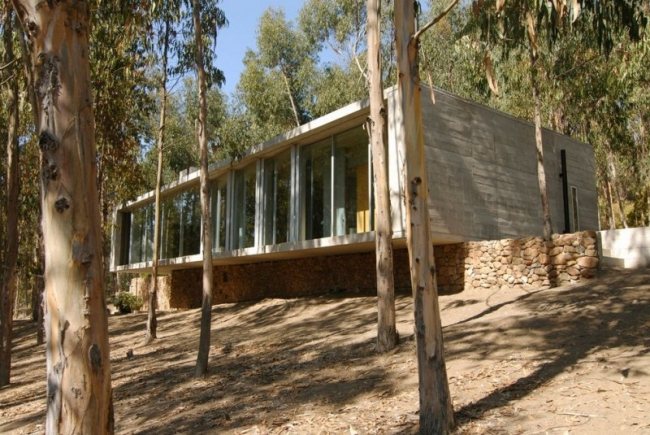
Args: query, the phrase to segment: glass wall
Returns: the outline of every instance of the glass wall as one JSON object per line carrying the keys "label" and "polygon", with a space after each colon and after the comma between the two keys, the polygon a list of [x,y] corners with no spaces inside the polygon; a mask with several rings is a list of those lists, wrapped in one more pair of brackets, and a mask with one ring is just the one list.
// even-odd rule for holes
{"label": "glass wall", "polygon": [[181,211],[178,206],[178,196],[165,198],[161,203],[161,246],[160,257],[165,259],[168,258],[174,258],[178,256],[180,252],[181,215]]}
{"label": "glass wall", "polygon": [[226,250],[226,222],[227,186],[226,177],[213,181],[210,188],[211,195],[211,199],[212,233],[213,231],[212,243],[214,252],[220,252]]}
{"label": "glass wall", "polygon": [[256,164],[253,163],[247,167],[235,172],[234,181],[233,210],[233,232],[232,249],[237,249],[246,248],[254,246],[255,238],[255,221],[256,199]]}
{"label": "glass wall", "polygon": [[201,243],[201,220],[200,197],[198,189],[197,190],[189,191],[179,194],[178,198],[181,217],[180,236],[180,256],[194,255],[200,253]]}
{"label": "glass wall", "polygon": [[327,237],[331,236],[331,220],[332,216],[331,209],[332,187],[331,159],[332,139],[328,138],[317,143],[303,147],[300,153],[300,176],[301,182],[299,188],[301,200],[301,228],[300,233],[305,240]]}
{"label": "glass wall", "polygon": [[371,230],[370,183],[368,159],[368,138],[364,130],[360,126],[311,145],[302,147],[300,159],[301,238],[305,240],[331,236],[367,232]]}
{"label": "glass wall", "polygon": [[200,238],[201,224],[200,203],[199,192],[195,188],[194,190],[183,192],[177,195],[164,199],[161,204],[161,259],[175,258],[181,256],[192,255],[200,253]]}
{"label": "glass wall", "polygon": [[264,182],[263,186],[264,198],[264,245],[283,243],[289,241],[290,222],[291,216],[290,208],[291,204],[291,150],[289,150],[273,158],[264,160]]}
{"label": "glass wall", "polygon": [[[256,245],[271,245],[292,241],[294,233],[300,241],[372,231],[372,188],[367,133],[359,126],[315,143],[284,151],[277,155],[254,163],[211,182],[210,190],[213,225],[213,252],[219,252],[252,247]],[[191,190],[178,193],[163,199],[161,206],[161,260],[199,254],[201,246],[201,220],[199,186]],[[123,236],[129,246],[123,251],[129,263],[151,261],[154,223],[154,205],[149,204],[136,210],[124,213]]]}
{"label": "glass wall", "polygon": [[154,227],[154,207],[152,203],[136,210],[131,213],[130,238],[129,263],[135,263],[149,261],[152,259],[153,248],[152,247]]}
{"label": "glass wall", "polygon": [[334,235],[340,235],[367,232],[371,230],[369,169],[368,164],[368,135],[362,128],[356,128],[334,136],[335,164],[334,189],[335,193],[334,198],[335,223]]}

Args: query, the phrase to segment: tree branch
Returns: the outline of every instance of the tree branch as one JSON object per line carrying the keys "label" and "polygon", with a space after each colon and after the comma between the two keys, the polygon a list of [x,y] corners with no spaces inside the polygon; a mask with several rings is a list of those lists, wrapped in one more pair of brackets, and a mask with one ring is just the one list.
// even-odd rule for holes
{"label": "tree branch", "polygon": [[16,74],[13,74],[10,76],[5,80],[1,83],[0,82],[0,87],[4,86],[7,83],[16,77]]}
{"label": "tree branch", "polygon": [[452,0],[450,4],[436,17],[425,25],[413,35],[412,40],[418,42],[423,33],[436,24],[441,20],[458,4],[459,0]]}
{"label": "tree branch", "polygon": [[1,71],[10,67],[19,60],[22,60],[19,58],[17,58],[4,65],[0,66],[0,71]]}

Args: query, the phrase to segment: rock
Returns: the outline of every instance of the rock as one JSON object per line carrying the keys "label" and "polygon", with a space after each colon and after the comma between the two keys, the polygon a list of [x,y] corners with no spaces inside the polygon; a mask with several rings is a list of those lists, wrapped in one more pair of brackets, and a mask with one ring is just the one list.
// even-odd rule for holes
{"label": "rock", "polygon": [[580,275],[580,271],[576,268],[574,267],[570,267],[566,269],[566,272],[573,277],[576,277]]}
{"label": "rock", "polygon": [[585,268],[594,268],[598,266],[598,262],[599,262],[597,257],[585,257],[587,256],[578,258],[577,263],[580,267]]}
{"label": "rock", "polygon": [[563,265],[572,258],[571,257],[571,256],[565,253],[562,253],[552,258],[551,263],[555,265]]}

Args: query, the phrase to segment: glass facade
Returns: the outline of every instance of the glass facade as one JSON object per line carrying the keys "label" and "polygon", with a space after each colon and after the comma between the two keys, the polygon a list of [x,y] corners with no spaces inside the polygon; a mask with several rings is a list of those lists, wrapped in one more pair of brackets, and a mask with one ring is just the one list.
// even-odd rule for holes
{"label": "glass facade", "polygon": [[148,261],[152,259],[153,245],[154,219],[154,207],[152,203],[137,210],[131,214],[130,237],[129,263],[136,263]]}
{"label": "glass facade", "polygon": [[254,246],[255,241],[256,199],[256,164],[252,164],[247,167],[235,172],[234,181],[233,210],[233,249],[240,249]]}
{"label": "glass facade", "polygon": [[331,222],[332,216],[331,209],[332,187],[331,182],[332,176],[331,165],[332,137],[317,143],[303,147],[300,152],[300,175],[301,181],[299,189],[301,196],[301,238],[307,240],[331,236]]}
{"label": "glass facade", "polygon": [[[359,126],[308,145],[293,147],[276,155],[256,162],[212,181],[210,186],[213,246],[214,253],[231,250],[367,232],[372,230],[372,191],[368,141],[366,132]],[[199,189],[195,188],[165,197],[161,204],[161,259],[169,259],[201,253],[201,218]],[[120,252],[120,264],[141,263],[153,259],[154,204],[149,204],[123,214],[121,241],[129,244]]]}
{"label": "glass facade", "polygon": [[354,234],[371,231],[371,191],[368,158],[369,151],[367,133],[360,127],[356,127],[317,143],[301,148],[300,167],[301,217],[301,239],[307,240],[336,235]]}
{"label": "glass facade", "polygon": [[362,128],[356,128],[335,136],[334,141],[335,164],[334,179],[334,227],[334,235],[354,234],[371,231],[370,194],[368,155],[368,135]]}
{"label": "glass facade", "polygon": [[291,211],[291,185],[292,181],[291,172],[291,151],[289,150],[273,158],[264,160],[264,171],[263,175],[264,179],[263,189],[264,195],[264,243],[265,245],[289,242]]}
{"label": "glass facade", "polygon": [[213,226],[212,231],[213,234],[212,239],[213,252],[220,252],[226,250],[226,229],[227,220],[226,216],[227,192],[227,183],[225,178],[213,181],[210,188],[211,200],[211,213]]}

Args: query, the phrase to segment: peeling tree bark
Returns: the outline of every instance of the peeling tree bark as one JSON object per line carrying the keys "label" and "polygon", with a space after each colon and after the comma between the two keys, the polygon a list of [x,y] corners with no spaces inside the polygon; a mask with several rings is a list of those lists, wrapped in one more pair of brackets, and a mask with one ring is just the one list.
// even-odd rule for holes
{"label": "peeling tree bark", "polygon": [[399,139],[403,140],[405,148],[404,184],[406,193],[406,219],[407,241],[413,294],[420,397],[420,433],[431,434],[441,434],[450,432],[455,424],[445,365],[442,330],[436,283],[435,269],[428,208],[428,187],[421,109],[421,94],[417,56],[419,43],[413,36],[415,32],[414,2],[410,0],[395,0],[395,20],[396,50],[398,69],[398,97],[400,101],[400,118],[396,121]]}
{"label": "peeling tree bark", "polygon": [[100,218],[97,192],[94,125],[88,55],[89,21],[88,3],[78,0],[45,1],[35,0],[12,0],[29,41],[34,70],[37,111],[39,119],[39,142],[42,160],[42,222],[45,253],[45,313],[47,376],[47,402],[46,433],[113,433],[113,423],[106,307],[104,297]]}
{"label": "peeling tree bark", "polygon": [[[16,291],[18,244],[18,208],[17,208],[19,192],[19,159],[18,136],[19,112],[18,101],[19,95],[18,80],[11,80],[8,85],[7,111],[9,115],[7,129],[7,137],[6,210],[6,239],[5,260],[3,277],[0,298],[0,387],[10,384],[14,305]],[[5,12],[3,37],[5,53],[3,61],[5,65],[13,64],[15,60],[13,48],[13,19],[14,15],[11,7],[7,2]]]}
{"label": "peeling tree bark", "polygon": [[367,7],[368,67],[370,95],[370,116],[368,132],[370,136],[373,164],[375,204],[376,269],[377,275],[378,319],[377,348],[379,352],[385,352],[394,348],[398,341],[398,337],[395,324],[395,307],[392,238],[392,224],[391,220],[386,155],[384,142],[385,112],[381,74],[380,27],[380,0],[368,0]]}
{"label": "peeling tree bark", "polygon": [[201,23],[200,19],[201,9],[199,0],[192,0],[192,7],[195,36],[195,59],[198,76],[199,94],[199,116],[197,133],[200,151],[200,180],[203,246],[203,289],[200,337],[195,373],[197,377],[207,375],[210,343],[213,275],[212,252],[212,223],[210,215],[210,205],[208,171],[208,150],[206,126],[207,112],[207,101],[206,97],[207,87],[206,76],[203,61],[203,44]]}

